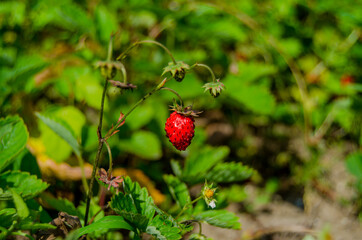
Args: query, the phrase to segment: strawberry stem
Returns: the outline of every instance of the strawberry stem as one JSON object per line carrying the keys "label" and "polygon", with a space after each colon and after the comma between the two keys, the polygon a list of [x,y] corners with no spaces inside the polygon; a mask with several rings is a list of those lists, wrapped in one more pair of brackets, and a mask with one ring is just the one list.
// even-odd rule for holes
{"label": "strawberry stem", "polygon": [[104,141],[105,145],[106,145],[109,157],[109,163],[108,176],[111,176],[112,172],[113,160],[111,150],[109,144],[105,139]]}
{"label": "strawberry stem", "polygon": [[182,215],[182,213],[184,213],[189,207],[190,206],[191,206],[196,202],[203,198],[203,196],[199,196],[199,197],[188,203],[184,205],[184,207],[182,209],[175,218],[176,219]]}
{"label": "strawberry stem", "polygon": [[204,64],[198,63],[196,63],[190,67],[191,69],[195,67],[203,67],[207,69],[210,73],[212,77],[214,83],[216,80],[216,78],[214,73],[212,69],[208,66]]}
{"label": "strawberry stem", "polygon": [[183,101],[180,95],[174,90],[166,87],[163,87],[159,90],[165,90],[169,91],[173,93],[178,97],[180,101],[181,107],[183,107],[184,103],[183,105]]}
{"label": "strawberry stem", "polygon": [[157,45],[164,49],[166,52],[170,57],[175,65],[178,63],[176,61],[169,49],[162,44],[156,41],[150,40],[142,40],[144,41],[139,41],[134,43],[130,46],[119,56],[118,56],[116,60],[120,60],[124,59],[131,50],[138,45],[146,43],[149,43]]}

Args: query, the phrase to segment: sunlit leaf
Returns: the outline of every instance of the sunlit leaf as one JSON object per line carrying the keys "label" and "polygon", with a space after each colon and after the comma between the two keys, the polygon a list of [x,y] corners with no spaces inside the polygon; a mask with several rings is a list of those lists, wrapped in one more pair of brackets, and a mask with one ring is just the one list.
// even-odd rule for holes
{"label": "sunlit leaf", "polygon": [[30,213],[28,208],[26,204],[22,198],[14,189],[10,188],[9,190],[10,190],[17,212],[18,215],[22,220],[28,217]]}
{"label": "sunlit leaf", "polygon": [[57,227],[53,225],[46,223],[34,223],[34,221],[30,221],[32,222],[26,222],[21,224],[20,227],[23,230],[32,230],[49,229],[56,229]]}
{"label": "sunlit leaf", "polygon": [[346,160],[346,167],[350,173],[354,175],[357,178],[362,180],[362,154],[360,153],[356,153],[349,155]]}
{"label": "sunlit leaf", "polygon": [[77,141],[74,136],[74,135],[69,128],[65,126],[65,124],[45,116],[39,113],[36,113],[37,117],[41,120],[59,136],[64,140],[71,146],[74,151],[76,155],[81,156],[81,152],[79,143]]}
{"label": "sunlit leaf", "polygon": [[145,231],[148,223],[153,217],[155,212],[153,200],[148,194],[146,188],[141,188],[137,182],[132,182],[130,178],[126,176],[123,187],[125,193],[120,192],[112,198],[111,203],[111,208],[123,217],[130,224],[135,228],[142,229],[140,230]]}
{"label": "sunlit leaf", "polygon": [[223,228],[225,228],[240,229],[241,225],[238,221],[238,217],[233,213],[229,212],[226,210],[209,210],[196,215],[195,214],[195,219],[201,221],[206,221],[208,224]]}
{"label": "sunlit leaf", "polygon": [[123,217],[119,216],[106,216],[101,219],[85,227],[79,229],[75,231],[74,235],[71,236],[75,237],[72,239],[77,239],[83,235],[95,232],[101,230],[107,230],[124,229],[132,231],[134,231],[134,228],[123,219]]}
{"label": "sunlit leaf", "polygon": [[0,211],[0,221],[2,226],[6,228],[7,228],[11,225],[13,221],[17,219],[17,213],[15,208],[6,208],[1,210]]}
{"label": "sunlit leaf", "polygon": [[42,200],[58,211],[61,212],[65,212],[70,215],[77,216],[79,215],[78,212],[73,203],[66,199],[59,198],[59,199],[52,197],[50,194],[44,193],[41,195]]}
{"label": "sunlit leaf", "polygon": [[160,158],[162,154],[161,149],[161,143],[159,139],[154,133],[147,131],[138,131],[133,134],[132,133],[131,139],[127,140],[123,140],[119,142],[120,147],[126,151],[130,153],[134,154],[140,157],[150,160],[156,160]]}
{"label": "sunlit leaf", "polygon": [[15,156],[24,148],[28,138],[28,133],[26,127],[23,122],[21,118],[17,116],[9,117],[5,119],[0,119],[0,172],[6,168],[10,164],[15,160]]}
{"label": "sunlit leaf", "polygon": [[165,216],[161,215],[157,215],[149,224],[146,230],[147,233],[155,237],[160,240],[176,240],[181,239],[180,231],[182,230],[173,224],[172,221],[168,220]]}
{"label": "sunlit leaf", "polygon": [[169,190],[172,196],[179,206],[181,208],[182,208],[187,204],[191,202],[191,200],[188,189],[185,183],[181,182],[178,178],[172,175],[164,175],[164,179],[167,184]]}
{"label": "sunlit leaf", "polygon": [[195,182],[200,181],[210,168],[211,168],[216,164],[224,159],[229,153],[229,148],[225,146],[219,147],[206,147],[202,149],[197,149],[199,150],[192,153],[186,160],[184,169],[183,174],[183,178],[187,179],[187,181]]}
{"label": "sunlit leaf", "polygon": [[11,188],[24,199],[29,199],[34,197],[43,191],[48,187],[48,184],[39,179],[35,175],[31,175],[26,172],[22,172],[14,171],[12,172],[8,171],[0,175],[0,200],[8,200],[12,199],[12,194],[8,188]]}
{"label": "sunlit leaf", "polygon": [[205,178],[211,182],[215,182],[219,183],[224,182],[230,182],[241,181],[251,177],[254,172],[254,170],[246,166],[244,166],[240,163],[231,162],[229,163],[222,163],[218,164],[210,171],[206,174]]}

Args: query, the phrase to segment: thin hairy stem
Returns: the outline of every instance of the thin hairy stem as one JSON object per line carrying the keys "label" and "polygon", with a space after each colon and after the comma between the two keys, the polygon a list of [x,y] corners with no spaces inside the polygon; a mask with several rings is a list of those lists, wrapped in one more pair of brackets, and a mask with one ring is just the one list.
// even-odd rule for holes
{"label": "thin hairy stem", "polygon": [[101,134],[102,128],[103,115],[104,107],[105,97],[108,84],[108,80],[106,77],[104,87],[102,95],[101,106],[99,123],[97,131],[98,137],[98,148],[95,161],[94,164],[92,174],[90,181],[89,189],[87,199],[86,205],[85,220],[84,226],[87,226],[88,218],[90,203],[92,196],[92,192],[95,176],[99,165],[101,152],[103,147],[104,142],[102,136],[102,132]]}
{"label": "thin hairy stem", "polygon": [[105,139],[104,142],[106,146],[108,152],[109,158],[109,163],[108,176],[110,177],[112,172],[113,160],[111,150],[109,144]]}
{"label": "thin hairy stem", "polygon": [[107,61],[111,61],[112,57],[113,47],[113,39],[114,35],[112,34],[110,38],[109,44],[108,46]]}
{"label": "thin hairy stem", "polygon": [[117,56],[117,60],[121,60],[126,57],[126,56],[132,49],[138,45],[148,43],[154,44],[159,46],[165,50],[168,55],[169,55],[172,60],[174,64],[178,64],[177,63],[175,59],[169,49],[162,44],[156,41],[150,40],[142,40],[144,41],[139,41],[134,43],[129,47],[118,57]]}
{"label": "thin hairy stem", "polygon": [[127,72],[123,64],[121,62],[121,70],[123,78],[123,81],[126,85],[128,81],[127,80]]}
{"label": "thin hairy stem", "polygon": [[166,90],[171,92],[175,94],[178,98],[180,101],[182,107],[183,105],[183,101],[180,95],[174,90],[170,88],[164,87],[163,87],[159,90]]}
{"label": "thin hairy stem", "polygon": [[185,204],[183,208],[182,209],[175,218],[176,219],[182,215],[189,207],[190,206],[192,205],[196,202],[203,198],[203,196],[199,196],[199,197],[195,199],[189,203]]}
{"label": "thin hairy stem", "polygon": [[212,69],[208,66],[204,64],[197,63],[193,65],[192,64],[191,68],[198,67],[203,67],[207,69],[210,73],[212,77],[214,83],[216,80],[216,78],[214,73]]}

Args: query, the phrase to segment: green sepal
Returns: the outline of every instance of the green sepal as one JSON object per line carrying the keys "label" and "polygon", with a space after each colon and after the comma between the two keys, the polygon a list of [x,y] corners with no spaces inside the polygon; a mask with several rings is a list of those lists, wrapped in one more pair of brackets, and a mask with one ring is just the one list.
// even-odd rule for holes
{"label": "green sepal", "polygon": [[215,97],[215,98],[219,96],[220,94],[225,88],[224,84],[219,81],[219,79],[217,79],[216,82],[207,83],[202,87],[205,88],[205,92],[208,91],[210,92],[211,96]]}
{"label": "green sepal", "polygon": [[168,72],[170,72],[171,76],[176,80],[180,82],[181,81],[184,79],[186,73],[190,68],[190,66],[181,61],[179,61],[175,64],[172,62],[168,63],[168,66],[164,68],[164,70],[162,74],[162,76]]}

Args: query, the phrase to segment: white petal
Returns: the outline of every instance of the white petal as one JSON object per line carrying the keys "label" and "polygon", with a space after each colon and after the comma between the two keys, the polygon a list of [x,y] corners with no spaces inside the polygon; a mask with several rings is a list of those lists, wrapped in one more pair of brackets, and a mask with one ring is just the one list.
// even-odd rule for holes
{"label": "white petal", "polygon": [[208,205],[210,206],[208,207],[215,208],[216,206],[215,200],[212,200]]}

